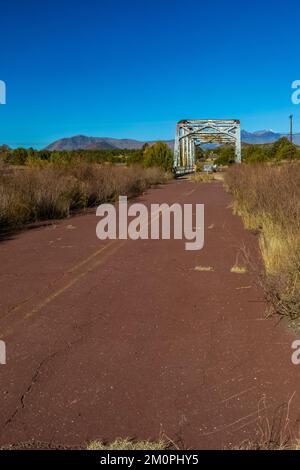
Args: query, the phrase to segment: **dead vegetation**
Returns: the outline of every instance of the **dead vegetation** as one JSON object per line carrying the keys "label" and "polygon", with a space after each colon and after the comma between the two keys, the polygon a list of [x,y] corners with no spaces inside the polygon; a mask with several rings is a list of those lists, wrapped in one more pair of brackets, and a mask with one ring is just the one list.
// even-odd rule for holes
{"label": "dead vegetation", "polygon": [[277,313],[283,316],[288,316],[291,320],[299,319],[300,315],[300,166],[296,164],[287,164],[279,166],[269,166],[262,164],[254,165],[237,165],[231,168],[226,172],[225,181],[227,188],[234,196],[234,211],[242,217],[245,227],[249,229],[258,229],[260,233],[260,247],[265,267],[264,285],[267,298],[274,306]]}
{"label": "dead vegetation", "polygon": [[230,270],[231,273],[240,274],[245,274],[247,271],[246,267],[242,266],[234,265]]}
{"label": "dead vegetation", "polygon": [[198,265],[200,266],[195,266],[195,271],[202,272],[213,272],[214,270],[215,269],[211,266],[204,266]]}
{"label": "dead vegetation", "polygon": [[246,440],[234,448],[234,450],[261,450],[265,451],[280,450],[300,450],[298,437],[299,433],[298,424],[291,425],[290,416],[290,410],[294,394],[293,394],[287,403],[283,403],[274,410],[273,417],[264,416],[267,406],[264,400],[260,403],[258,413],[259,417],[256,428],[256,437],[253,439]]}
{"label": "dead vegetation", "polygon": [[190,178],[192,182],[197,183],[201,182],[202,183],[210,183],[214,181],[215,181],[215,176],[213,173],[209,173],[197,172],[192,175],[191,176]]}
{"label": "dead vegetation", "polygon": [[49,165],[39,168],[27,168],[26,170],[0,171],[0,232],[21,227],[27,224],[43,220],[65,218],[72,212],[106,202],[114,201],[120,195],[135,196],[141,193],[151,186],[165,182],[167,178],[164,172],[157,168],[149,168],[145,169],[138,166],[129,168],[110,165],[99,165],[81,162],[73,165]]}
{"label": "dead vegetation", "polygon": [[87,450],[97,451],[101,450],[106,451],[113,451],[124,450],[128,451],[135,450],[146,450],[151,451],[160,450],[160,451],[169,449],[169,445],[164,440],[160,440],[156,442],[146,440],[142,441],[135,441],[128,438],[119,438],[114,441],[106,444],[101,441],[93,441],[87,446]]}

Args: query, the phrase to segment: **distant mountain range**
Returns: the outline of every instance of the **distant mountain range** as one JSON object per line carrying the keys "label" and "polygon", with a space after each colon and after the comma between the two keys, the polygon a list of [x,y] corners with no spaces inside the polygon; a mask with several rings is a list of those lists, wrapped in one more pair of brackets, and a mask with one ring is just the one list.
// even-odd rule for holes
{"label": "distant mountain range", "polygon": [[[106,137],[89,137],[82,135],[78,135],[73,137],[65,138],[56,141],[46,147],[46,149],[51,151],[58,150],[101,149],[139,149],[146,143],[151,145],[155,143],[155,141],[142,141],[130,139],[118,139]],[[242,142],[250,144],[265,144],[274,142],[280,138],[288,135],[275,132],[271,130],[264,130],[253,132],[249,132],[242,129],[241,134]],[[298,145],[300,145],[300,134],[294,134],[294,142]],[[172,150],[174,147],[174,140],[167,140],[166,143]]]}
{"label": "distant mountain range", "polygon": [[279,139],[282,135],[282,134],[275,132],[271,130],[262,130],[253,132],[249,132],[245,130],[241,130],[241,136],[242,142],[248,143],[251,144],[265,144],[274,142]]}
{"label": "distant mountain range", "polygon": [[[82,135],[78,135],[70,138],[65,138],[58,140],[46,147],[47,150],[72,150],[87,149],[85,150],[94,149],[138,149],[142,148],[144,144],[149,143],[147,144],[151,145],[155,143],[155,141],[141,141],[130,139],[118,139],[107,137],[89,137]],[[172,149],[174,146],[174,140],[165,141]]]}
{"label": "distant mountain range", "polygon": [[[289,138],[289,135],[287,134],[278,133],[272,130],[264,130],[253,132],[248,132],[245,130],[241,130],[241,136],[242,142],[250,144],[265,144],[272,143],[281,138],[281,137],[285,137]],[[298,133],[293,135],[293,139],[295,144],[300,145],[300,134]]]}

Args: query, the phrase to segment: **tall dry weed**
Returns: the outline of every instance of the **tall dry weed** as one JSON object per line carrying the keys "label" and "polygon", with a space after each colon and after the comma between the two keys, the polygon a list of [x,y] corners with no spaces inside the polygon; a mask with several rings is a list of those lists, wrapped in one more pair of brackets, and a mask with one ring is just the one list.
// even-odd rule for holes
{"label": "tall dry weed", "polygon": [[0,231],[16,228],[37,221],[67,217],[73,211],[93,206],[105,202],[114,201],[119,195],[136,196],[153,185],[165,182],[167,177],[160,169],[156,168],[145,169],[140,167],[121,167],[110,165],[96,165],[80,162],[73,165],[63,166],[55,165],[17,170],[0,172]]}
{"label": "tall dry weed", "polygon": [[260,247],[266,270],[265,284],[267,295],[281,315],[287,315],[294,319],[300,317],[300,166],[296,163],[277,166],[268,166],[263,164],[234,166],[227,171],[225,177],[225,183],[229,191],[233,194],[234,200],[233,205],[234,211],[242,217],[246,228],[260,230]]}

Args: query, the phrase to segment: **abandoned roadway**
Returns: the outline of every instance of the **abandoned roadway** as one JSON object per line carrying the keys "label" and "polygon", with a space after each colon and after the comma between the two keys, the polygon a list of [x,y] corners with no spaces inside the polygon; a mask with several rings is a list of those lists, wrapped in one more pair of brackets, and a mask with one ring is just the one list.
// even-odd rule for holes
{"label": "abandoned roadway", "polygon": [[205,203],[205,246],[201,251],[184,251],[184,240],[99,241],[96,237],[97,216],[89,213],[18,234],[0,243],[0,333],[7,346],[7,365],[0,365],[1,382],[0,445],[15,444],[32,440],[76,447],[95,439],[111,440],[119,436],[157,439],[162,432],[174,440],[181,440],[187,448],[221,448],[237,444],[249,437],[253,439],[258,425],[265,416],[272,421],[278,407],[292,400],[290,407],[291,427],[296,419],[299,407],[299,397],[295,393],[300,382],[300,368],[291,363],[291,345],[295,335],[275,319],[265,319],[266,306],[254,273],[231,273],[232,266],[243,264],[242,252],[246,250],[251,259],[257,259],[258,245],[257,235],[244,230],[240,219],[229,208],[230,198],[220,183],[196,184],[183,179],[149,191],[138,199],[144,203]]}

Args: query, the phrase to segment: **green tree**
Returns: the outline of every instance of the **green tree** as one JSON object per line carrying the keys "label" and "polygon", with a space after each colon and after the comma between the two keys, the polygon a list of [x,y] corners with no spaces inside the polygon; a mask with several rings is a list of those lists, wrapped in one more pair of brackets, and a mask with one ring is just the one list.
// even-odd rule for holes
{"label": "green tree", "polygon": [[277,160],[292,159],[296,158],[297,156],[297,147],[292,143],[285,137],[283,137],[273,144],[273,148],[275,148],[275,157]]}
{"label": "green tree", "polygon": [[216,158],[215,162],[217,165],[229,165],[235,162],[235,150],[233,146],[228,144],[229,145],[225,145],[218,147],[214,150],[214,154],[218,155],[217,160]]}
{"label": "green tree", "polygon": [[155,166],[163,168],[166,171],[171,171],[173,166],[173,155],[171,150],[166,143],[162,142],[158,142],[153,145],[145,149],[144,156],[144,165],[147,167]]}
{"label": "green tree", "polygon": [[26,164],[28,157],[29,153],[27,149],[21,148],[17,148],[10,152],[9,153],[8,161],[10,164],[17,165],[22,165]]}
{"label": "green tree", "polygon": [[149,146],[149,144],[145,143],[142,148],[137,150],[130,154],[127,158],[127,163],[128,165],[137,164],[142,164],[144,163],[145,153]]}

